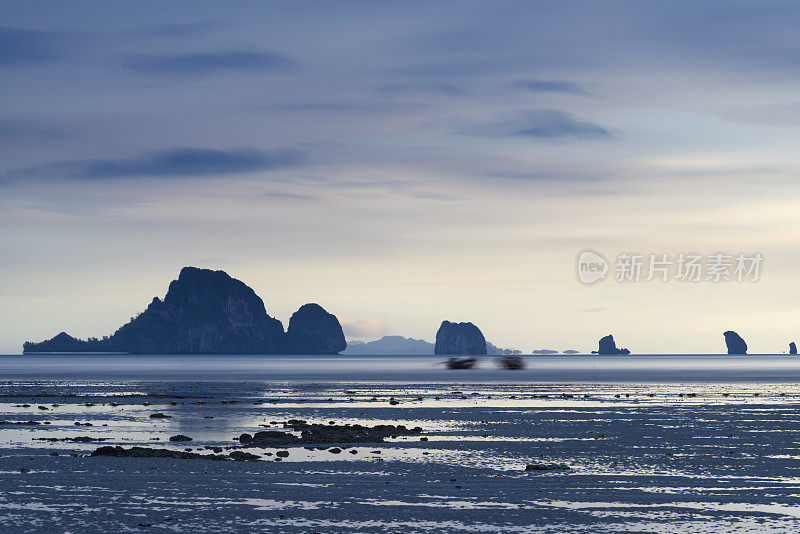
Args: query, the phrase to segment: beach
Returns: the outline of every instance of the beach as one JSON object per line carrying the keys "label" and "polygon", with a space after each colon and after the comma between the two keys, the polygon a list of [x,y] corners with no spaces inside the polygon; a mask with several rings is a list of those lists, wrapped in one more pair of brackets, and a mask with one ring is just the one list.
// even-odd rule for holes
{"label": "beach", "polygon": [[[486,357],[475,370],[446,371],[436,357],[179,357],[178,356],[10,356],[0,359],[0,481],[0,514],[4,532],[126,532],[139,531],[202,532],[236,531],[311,532],[745,532],[769,529],[792,531],[800,527],[800,444],[800,368],[787,356],[626,357],[626,373],[619,375],[619,359],[587,356],[530,357],[525,371],[501,371]],[[244,446],[239,439],[243,433],[292,432],[286,423],[298,420],[337,428],[396,424],[422,431],[386,437],[382,442]],[[192,452],[193,458],[91,456],[99,447],[117,447]],[[251,453],[258,459],[239,461],[230,457],[236,451]],[[172,436],[186,436],[192,441],[169,441]]]}

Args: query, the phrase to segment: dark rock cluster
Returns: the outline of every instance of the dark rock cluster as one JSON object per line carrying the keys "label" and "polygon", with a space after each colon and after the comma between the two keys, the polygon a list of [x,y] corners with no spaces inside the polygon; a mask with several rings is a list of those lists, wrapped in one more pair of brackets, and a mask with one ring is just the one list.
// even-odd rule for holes
{"label": "dark rock cluster", "polygon": [[566,464],[527,464],[525,470],[528,471],[544,471],[563,470],[567,470],[572,469]]}
{"label": "dark rock cluster", "polygon": [[44,437],[36,438],[32,438],[35,440],[51,442],[73,442],[78,443],[101,442],[106,441],[110,438],[95,437],[87,436],[78,436],[76,437],[72,437],[58,438],[52,437],[48,438]]}
{"label": "dark rock cluster", "polygon": [[257,455],[243,451],[231,451],[228,456],[233,460],[238,461],[255,461],[261,458]]}
{"label": "dark rock cluster", "polygon": [[243,433],[239,436],[238,440],[240,444],[250,446],[271,447],[286,446],[300,443],[299,438],[291,433],[279,431],[260,431],[252,435],[248,433]]}
{"label": "dark rock cluster", "polygon": [[120,446],[102,446],[92,452],[90,456],[95,457],[116,457],[139,458],[157,458],[190,459],[226,460],[230,459],[228,455],[208,454],[202,454],[185,451],[179,451],[160,448],[149,448],[136,446],[126,449]]}
{"label": "dark rock cluster", "polygon": [[335,354],[345,349],[346,343],[339,321],[317,304],[305,304],[291,318],[288,332],[284,332],[281,322],[267,314],[263,301],[250,287],[222,271],[185,267],[171,284],[164,299],[154,298],[146,310],[118,329],[113,335],[98,339],[79,340],[63,332],[51,339],[39,343],[25,342],[23,352],[121,352],[139,354]]}
{"label": "dark rock cluster", "polygon": [[360,443],[383,443],[385,438],[400,435],[407,435],[420,434],[423,430],[419,427],[410,429],[402,425],[378,425],[371,427],[358,424],[348,425],[336,425],[310,424],[302,420],[290,420],[284,423],[284,428],[297,432],[301,432],[299,436],[288,432],[280,431],[261,431],[254,434],[245,433],[239,436],[239,444],[250,447],[279,447],[291,445]]}
{"label": "dark rock cluster", "polygon": [[19,425],[28,426],[39,425],[40,423],[41,422],[31,420],[27,421],[14,421],[0,420],[0,425]]}

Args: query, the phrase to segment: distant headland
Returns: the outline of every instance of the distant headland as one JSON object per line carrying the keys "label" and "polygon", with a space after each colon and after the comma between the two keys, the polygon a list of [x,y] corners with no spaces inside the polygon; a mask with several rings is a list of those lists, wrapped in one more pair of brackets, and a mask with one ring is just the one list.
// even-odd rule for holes
{"label": "distant headland", "polygon": [[177,280],[171,281],[165,299],[154,298],[146,310],[121,327],[112,335],[99,339],[80,340],[62,332],[51,339],[37,343],[27,342],[23,345],[23,353],[46,352],[121,352],[135,354],[337,354],[346,348],[346,341],[338,319],[316,304],[304,304],[290,319],[288,329],[284,331],[282,323],[267,314],[262,299],[247,285],[223,272],[184,266]]}

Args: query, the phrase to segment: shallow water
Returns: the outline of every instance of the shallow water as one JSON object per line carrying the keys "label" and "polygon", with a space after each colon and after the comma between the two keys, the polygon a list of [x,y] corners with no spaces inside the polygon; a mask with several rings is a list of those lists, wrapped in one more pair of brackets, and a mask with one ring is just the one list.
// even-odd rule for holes
{"label": "shallow water", "polygon": [[476,368],[455,374],[443,365],[444,356],[375,356],[197,355],[61,355],[31,354],[0,356],[0,377],[77,377],[100,378],[118,377],[190,379],[232,379],[341,380],[458,381],[566,382],[573,381],[723,381],[735,380],[800,381],[800,357],[785,355],[658,355],[612,356],[583,355],[567,356],[526,356],[527,368],[523,370],[509,371],[499,369],[493,356],[481,358]]}
{"label": "shallow water", "polygon": [[[800,526],[800,367],[791,356],[722,357],[536,357],[533,367],[521,372],[496,370],[489,359],[476,371],[445,371],[430,357],[275,357],[27,356],[0,358],[0,421],[36,421],[38,425],[0,425],[0,521],[4,532],[48,531],[107,532],[139,530],[138,523],[150,524],[155,531],[204,532],[266,530],[284,532],[717,532],[796,531]],[[205,446],[236,446],[235,436],[294,418],[323,423],[400,424],[423,427],[423,436],[400,436],[383,443],[343,447],[342,453],[288,446],[289,456],[275,462],[277,449],[247,449],[262,456],[257,462],[87,457],[98,445],[147,446],[206,453]],[[525,472],[528,463],[568,463],[567,471]],[[106,439],[100,443],[49,442],[37,439],[81,436]],[[169,435],[192,436],[192,443],[169,443]],[[156,411],[171,416],[165,420],[148,417]]]}

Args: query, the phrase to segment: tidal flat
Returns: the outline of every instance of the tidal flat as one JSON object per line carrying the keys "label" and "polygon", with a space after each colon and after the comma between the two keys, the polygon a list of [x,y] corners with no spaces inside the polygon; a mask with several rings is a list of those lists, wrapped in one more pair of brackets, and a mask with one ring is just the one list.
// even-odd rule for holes
{"label": "tidal flat", "polygon": [[[445,371],[434,358],[392,359],[382,371],[363,365],[364,359],[340,359],[326,369],[302,359],[276,364],[253,358],[251,370],[232,364],[227,372],[205,373],[201,359],[152,357],[159,369],[150,373],[128,369],[139,360],[94,356],[89,365],[74,357],[28,359],[1,359],[0,404],[0,520],[3,532],[662,532],[713,532],[798,531],[800,522],[800,377],[788,357],[741,360],[720,357],[716,381],[707,366],[653,372],[644,357],[627,359],[628,369],[641,368],[639,378],[611,370],[617,360],[586,357],[535,359],[525,372],[494,369],[489,358],[477,370]],[[321,425],[337,428],[399,426],[420,431],[374,434],[370,442],[304,443],[301,431]],[[146,448],[192,453],[190,458],[91,456],[99,447]],[[243,433],[286,432],[300,439],[280,443],[241,441]],[[591,374],[563,370],[587,365]],[[238,460],[234,452],[246,452],[255,458]],[[192,440],[169,441],[179,435]]]}

